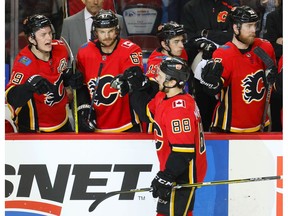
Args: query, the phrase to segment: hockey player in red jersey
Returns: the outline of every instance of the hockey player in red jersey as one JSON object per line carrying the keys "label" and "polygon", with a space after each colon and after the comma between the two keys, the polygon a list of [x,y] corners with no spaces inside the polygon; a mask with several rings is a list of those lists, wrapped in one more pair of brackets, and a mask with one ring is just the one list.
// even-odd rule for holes
{"label": "hockey player in red jersey", "polygon": [[84,79],[84,85],[77,93],[78,97],[79,131],[95,132],[112,132],[137,131],[141,130],[138,117],[130,106],[128,95],[122,95],[114,89],[110,87],[110,81],[115,77],[122,73],[127,69],[133,66],[138,66],[143,68],[142,57],[142,51],[140,47],[128,40],[119,37],[119,30],[118,19],[111,10],[101,10],[95,18],[92,25],[94,29],[93,31],[96,35],[97,40],[90,41],[79,48],[77,56],[77,67],[79,71],[83,73]]}
{"label": "hockey player in red jersey", "polygon": [[[23,24],[25,34],[27,37],[29,45],[23,48],[16,57],[14,63],[10,80],[6,87],[6,100],[11,111],[13,120],[19,132],[68,132],[73,130],[68,119],[68,111],[66,107],[68,100],[64,86],[77,85],[77,81],[76,76],[72,75],[72,71],[67,69],[67,65],[68,53],[63,42],[57,40],[53,40],[53,27],[49,19],[43,15],[36,14],[25,19]],[[74,85],[72,81],[75,81]]]}
{"label": "hockey player in red jersey", "polygon": [[167,216],[178,215],[191,216],[194,203],[195,188],[172,189],[173,185],[177,184],[203,182],[206,172],[207,165],[206,158],[206,150],[204,137],[201,120],[200,113],[195,101],[191,95],[184,92],[183,88],[190,75],[188,66],[184,60],[178,57],[167,57],[160,65],[157,70],[156,82],[150,80],[144,75],[139,67],[136,67],[132,70],[126,70],[122,78],[122,83],[111,85],[117,87],[121,92],[125,82],[128,82],[131,89],[130,99],[133,107],[138,114],[141,120],[148,122],[153,122],[155,139],[157,152],[160,165],[160,170],[152,181],[153,197],[159,197],[157,207],[157,216]]}
{"label": "hockey player in red jersey", "polygon": [[[213,56],[214,61],[210,61],[203,69],[202,74],[202,83],[206,91],[213,95],[219,94],[219,101],[215,108],[211,126],[211,131],[234,132],[255,132],[260,130],[263,116],[268,83],[274,82],[277,71],[276,67],[268,68],[270,72],[268,80],[263,72],[267,69],[263,61],[254,53],[254,49],[258,47],[262,48],[271,58],[275,63],[275,55],[272,45],[266,40],[256,38],[256,32],[259,19],[255,11],[247,6],[241,6],[233,8],[229,16],[233,24],[233,29],[234,33],[232,42],[228,42],[223,46],[214,51]],[[265,126],[268,126],[270,123],[268,115],[266,117]]]}
{"label": "hockey player in red jersey", "polygon": [[147,63],[147,70],[146,75],[151,78],[155,79],[156,72],[158,67],[162,61],[164,59],[168,56],[177,56],[182,58],[186,60],[187,62],[188,58],[188,57],[186,52],[184,48],[184,44],[186,43],[187,38],[183,25],[180,25],[175,22],[171,21],[170,22],[162,24],[158,27],[157,36],[158,39],[161,46],[153,51],[149,57]]}
{"label": "hockey player in red jersey", "polygon": [[[160,47],[156,48],[151,54],[148,59],[147,63],[147,67],[146,76],[152,80],[157,81],[155,79],[157,72],[157,68],[164,59],[168,57],[180,57],[187,61],[188,57],[185,49],[184,48],[184,44],[186,43],[187,37],[186,33],[185,33],[183,25],[179,25],[177,22],[170,21],[170,22],[162,24],[158,27],[157,34],[156,34],[160,44]],[[185,88],[186,92],[192,89],[192,81],[189,87],[187,81]],[[147,124],[147,132],[152,132],[152,124]],[[192,95],[192,90],[190,92]]]}

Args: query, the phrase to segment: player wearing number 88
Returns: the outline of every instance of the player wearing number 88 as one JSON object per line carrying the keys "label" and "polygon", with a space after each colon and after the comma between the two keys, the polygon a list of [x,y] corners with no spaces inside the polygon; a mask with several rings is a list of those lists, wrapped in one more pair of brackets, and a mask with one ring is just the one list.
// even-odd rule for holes
{"label": "player wearing number 88", "polygon": [[78,51],[77,58],[77,67],[79,71],[83,73],[84,81],[83,87],[77,91],[78,105],[79,131],[94,132],[92,131],[103,132],[141,131],[138,117],[130,107],[129,96],[117,91],[110,86],[110,82],[116,77],[127,69],[138,65],[143,71],[142,56],[142,51],[140,47],[128,40],[123,39],[119,37],[119,30],[118,19],[114,13],[110,10],[100,10],[93,21],[92,27],[92,31],[97,39],[89,42],[81,46]]}
{"label": "player wearing number 88", "polygon": [[148,80],[146,76],[142,74],[140,70],[129,71],[125,71],[122,80],[126,80],[131,88],[130,100],[133,107],[139,116],[141,120],[153,123],[156,146],[158,156],[160,164],[160,170],[152,181],[153,194],[154,198],[159,197],[157,207],[157,216],[168,215],[192,215],[194,200],[195,188],[183,188],[178,190],[172,189],[173,185],[178,184],[200,182],[204,180],[207,168],[205,143],[200,114],[195,101],[192,96],[184,92],[183,88],[189,77],[189,69],[185,61],[178,57],[167,57],[160,65],[157,70],[156,82]]}

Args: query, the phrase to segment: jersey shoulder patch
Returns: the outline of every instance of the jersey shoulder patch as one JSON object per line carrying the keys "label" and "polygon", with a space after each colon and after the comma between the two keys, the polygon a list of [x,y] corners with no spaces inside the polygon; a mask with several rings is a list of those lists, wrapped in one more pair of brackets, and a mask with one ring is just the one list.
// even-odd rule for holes
{"label": "jersey shoulder patch", "polygon": [[80,46],[80,48],[84,48],[88,46],[88,42],[85,43]]}
{"label": "jersey shoulder patch", "polygon": [[156,56],[155,59],[158,59],[162,61],[166,59],[168,56]]}
{"label": "jersey shoulder patch", "polygon": [[23,56],[17,61],[25,65],[26,66],[30,65],[32,61],[31,59],[26,56]]}
{"label": "jersey shoulder patch", "polygon": [[224,50],[230,49],[232,47],[228,45],[223,45],[218,48],[220,48]]}

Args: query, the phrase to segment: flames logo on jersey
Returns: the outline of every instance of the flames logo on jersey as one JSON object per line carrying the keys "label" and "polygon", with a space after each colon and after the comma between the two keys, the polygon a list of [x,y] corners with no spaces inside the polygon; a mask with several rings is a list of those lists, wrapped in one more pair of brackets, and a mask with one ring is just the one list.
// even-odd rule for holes
{"label": "flames logo on jersey", "polygon": [[249,104],[254,101],[259,101],[263,99],[265,92],[265,87],[263,79],[263,72],[264,71],[260,70],[256,72],[257,73],[247,75],[242,81],[242,82],[241,86],[245,89],[242,90],[242,97],[246,104]]}
{"label": "flames logo on jersey", "polygon": [[223,22],[223,24],[226,20],[228,13],[227,11],[221,11],[220,13],[219,11],[217,18],[217,22],[220,22],[218,23]]}
{"label": "flames logo on jersey", "polygon": [[[103,105],[106,106],[111,106],[117,99],[120,94],[116,90],[111,88],[110,85],[110,83],[113,78],[113,76],[109,75],[104,75],[106,76],[102,76],[97,82],[97,78],[91,79],[90,79],[88,83],[88,88],[92,99],[94,97],[94,104],[97,106]],[[95,92],[95,94],[93,97],[94,92]],[[96,89],[96,93],[95,90],[95,88]]]}
{"label": "flames logo on jersey", "polygon": [[49,106],[53,106],[55,104],[60,102],[63,98],[65,94],[65,91],[62,79],[60,75],[58,79],[54,84],[51,84],[50,89],[51,87],[51,91],[47,92],[45,95],[45,104],[47,104]]}

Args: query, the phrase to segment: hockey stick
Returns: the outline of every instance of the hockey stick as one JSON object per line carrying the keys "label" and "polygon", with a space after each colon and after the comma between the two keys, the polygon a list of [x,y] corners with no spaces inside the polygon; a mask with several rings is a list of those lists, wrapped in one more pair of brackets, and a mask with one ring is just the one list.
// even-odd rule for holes
{"label": "hockey stick", "polygon": [[[225,180],[206,182],[202,182],[190,184],[181,184],[173,186],[173,189],[187,188],[196,187],[198,188],[204,186],[208,186],[223,185],[227,184],[244,183],[262,181],[264,181],[282,179],[282,176],[267,176],[263,177],[247,178],[243,179]],[[132,190],[122,191],[115,191],[109,192],[103,195],[103,196],[96,200],[91,204],[89,208],[89,212],[90,212],[94,211],[97,206],[103,201],[111,197],[116,195],[123,194],[141,192],[152,192],[153,189],[150,186],[149,188],[131,189]]]}
{"label": "hockey stick", "polygon": [[[69,54],[70,66],[71,69],[72,67],[72,73],[75,74],[76,68],[76,62],[73,54],[71,49],[69,45],[63,36],[62,38],[61,36],[61,41],[63,41],[66,48]],[[77,96],[76,89],[72,89],[73,93],[73,103],[74,117],[74,121],[75,131],[77,134],[79,130],[78,127],[78,121],[77,104]]]}
{"label": "hockey stick", "polygon": [[[258,47],[257,46],[254,50],[254,52],[264,63],[267,68],[265,71],[265,74],[264,74],[266,77],[266,71],[267,69],[268,70],[274,66],[275,66],[274,62],[270,57],[262,48]],[[266,116],[268,111],[270,101],[272,90],[273,85],[272,84],[268,84],[268,88],[266,97],[265,102],[264,111],[262,116],[262,120],[260,128],[260,131],[263,132],[265,127]]]}
{"label": "hockey stick", "polygon": [[99,70],[98,68],[98,73],[95,84],[94,88],[94,92],[93,92],[90,106],[88,115],[87,120],[87,122],[91,128],[95,128],[93,124],[90,121],[91,116],[94,104],[94,101],[96,96],[96,92],[98,88],[100,77],[103,67],[103,63],[100,63]]}

